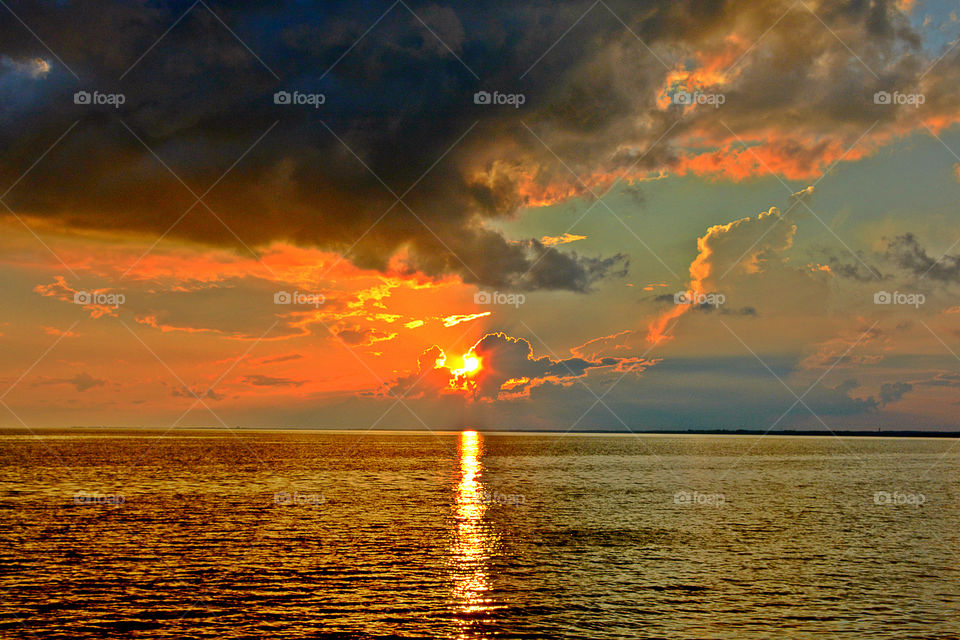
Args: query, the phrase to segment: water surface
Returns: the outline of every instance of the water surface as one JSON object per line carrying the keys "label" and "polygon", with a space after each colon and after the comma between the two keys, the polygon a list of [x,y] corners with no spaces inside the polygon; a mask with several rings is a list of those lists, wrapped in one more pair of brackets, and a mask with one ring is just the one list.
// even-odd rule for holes
{"label": "water surface", "polygon": [[960,522],[960,448],[956,440],[812,437],[555,435],[177,431],[169,433],[75,432],[0,434],[0,632],[4,637],[275,638],[960,638],[960,576],[957,563]]}

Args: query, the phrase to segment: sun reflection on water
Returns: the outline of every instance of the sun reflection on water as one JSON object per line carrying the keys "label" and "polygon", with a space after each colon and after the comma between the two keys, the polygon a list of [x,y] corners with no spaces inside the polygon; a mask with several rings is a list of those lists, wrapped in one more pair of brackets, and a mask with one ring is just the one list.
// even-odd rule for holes
{"label": "sun reflection on water", "polygon": [[467,633],[471,622],[484,621],[492,610],[492,600],[489,593],[488,566],[495,541],[495,536],[484,522],[484,517],[487,507],[483,500],[483,486],[479,480],[482,473],[482,440],[476,431],[465,431],[460,434],[459,449],[461,478],[457,489],[455,510],[457,527],[453,551],[454,563],[454,592],[461,622],[461,638],[476,637]]}

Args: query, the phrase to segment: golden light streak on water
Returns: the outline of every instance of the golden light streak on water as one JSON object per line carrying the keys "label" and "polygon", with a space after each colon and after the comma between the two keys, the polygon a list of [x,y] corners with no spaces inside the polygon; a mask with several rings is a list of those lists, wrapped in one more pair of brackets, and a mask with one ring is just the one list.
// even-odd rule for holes
{"label": "golden light streak on water", "polygon": [[474,637],[467,634],[470,622],[487,618],[484,614],[492,611],[493,602],[489,595],[488,565],[496,539],[483,520],[487,508],[483,500],[483,487],[480,481],[482,473],[482,443],[480,435],[474,431],[465,431],[460,434],[459,449],[461,478],[457,488],[455,511],[457,526],[455,544],[453,549],[454,565],[454,595],[458,603],[458,610],[463,617],[461,638]]}

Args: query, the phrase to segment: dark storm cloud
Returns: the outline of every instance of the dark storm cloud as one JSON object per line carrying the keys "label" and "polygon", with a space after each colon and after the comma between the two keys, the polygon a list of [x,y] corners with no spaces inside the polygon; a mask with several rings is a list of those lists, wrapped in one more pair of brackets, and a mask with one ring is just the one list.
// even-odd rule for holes
{"label": "dark storm cloud", "polygon": [[[10,185],[75,121],[69,134],[5,199],[20,213],[53,219],[70,227],[160,236],[184,214],[170,236],[222,245],[262,247],[275,239],[344,252],[359,266],[384,270],[394,255],[403,254],[408,268],[432,275],[459,274],[468,282],[499,287],[585,291],[598,279],[624,272],[625,256],[585,257],[529,241],[513,242],[484,226],[486,221],[512,215],[525,204],[586,192],[578,176],[608,176],[632,166],[654,170],[681,166],[683,151],[672,142],[697,134],[721,144],[730,138],[715,109],[694,110],[679,122],[680,110],[657,105],[669,66],[672,70],[702,54],[702,65],[727,54],[731,32],[751,44],[781,16],[784,20],[740,63],[723,110],[724,121],[744,136],[764,136],[784,124],[794,134],[777,137],[775,150],[789,153],[792,171],[817,166],[841,143],[852,142],[877,118],[889,134],[907,112],[864,103],[877,88],[907,87],[921,65],[907,19],[886,2],[859,2],[823,9],[821,18],[844,37],[841,44],[813,15],[787,3],[609,2],[609,9],[583,0],[548,4],[503,2],[398,5],[344,2],[218,3],[203,3],[37,2],[15,6],[16,11],[79,77],[78,81],[16,20],[0,21],[1,184]],[[937,87],[955,85],[956,55],[948,55],[928,76],[927,113],[955,110],[955,96]],[[122,92],[126,102],[119,108],[73,104],[74,91]],[[525,106],[475,105],[472,97],[477,90],[524,93]],[[325,94],[323,106],[273,104],[273,93],[279,91]],[[881,74],[879,81],[851,57],[847,45]],[[812,59],[834,66],[829,74],[812,73]],[[587,12],[574,34],[560,37]],[[53,70],[35,75],[43,59]],[[194,197],[214,187],[199,205]],[[165,169],[153,152],[187,185]]]}

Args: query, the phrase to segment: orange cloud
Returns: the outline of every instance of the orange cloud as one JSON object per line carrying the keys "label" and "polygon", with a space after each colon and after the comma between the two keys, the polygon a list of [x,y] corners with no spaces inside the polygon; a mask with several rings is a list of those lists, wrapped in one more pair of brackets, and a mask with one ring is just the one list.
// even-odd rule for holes
{"label": "orange cloud", "polygon": [[69,330],[62,330],[55,327],[45,326],[41,328],[45,331],[43,332],[49,335],[60,337],[74,337],[78,335],[76,332]]}
{"label": "orange cloud", "polygon": [[67,284],[65,278],[61,276],[55,276],[54,282],[46,285],[38,285],[32,290],[44,297],[53,297],[60,300],[77,304],[90,313],[90,318],[99,318],[105,316],[117,316],[119,307],[125,300],[125,295],[109,288],[92,289],[88,290],[76,289]]}
{"label": "orange cloud", "polygon": [[585,239],[588,236],[569,234],[571,233],[565,233],[561,236],[543,236],[540,241],[540,242],[546,246],[554,246],[573,242]]}
{"label": "orange cloud", "polygon": [[442,320],[445,327],[450,327],[484,317],[490,316],[493,312],[484,312],[472,314],[458,315],[453,315],[443,318]]}
{"label": "orange cloud", "polygon": [[681,90],[692,92],[709,88],[718,88],[730,81],[731,66],[751,47],[751,41],[736,34],[729,34],[718,46],[695,52],[694,57],[696,62],[688,67],[676,68],[667,73],[663,87],[658,98],[659,108],[667,108],[671,103],[671,92]]}
{"label": "orange cloud", "polygon": [[731,137],[714,150],[702,153],[693,152],[680,157],[672,168],[678,176],[690,173],[700,176],[714,176],[740,181],[753,177],[774,174],[782,176],[787,179],[814,179],[832,164],[842,158],[847,161],[855,161],[871,153],[875,146],[863,141],[851,150],[852,141],[836,138],[816,141],[797,138],[774,137],[745,147],[739,139]]}

